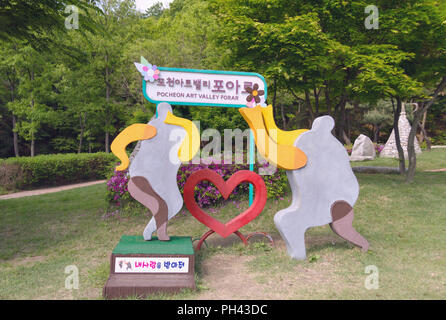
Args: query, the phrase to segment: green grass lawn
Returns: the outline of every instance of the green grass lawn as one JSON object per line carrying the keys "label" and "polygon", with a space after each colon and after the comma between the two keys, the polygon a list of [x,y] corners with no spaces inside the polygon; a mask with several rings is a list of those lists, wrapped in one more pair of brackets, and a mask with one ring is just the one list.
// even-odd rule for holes
{"label": "green grass lawn", "polygon": [[[269,232],[276,242],[272,249],[267,242],[253,242],[247,248],[231,237],[224,240],[214,234],[196,255],[196,279],[198,290],[174,295],[161,295],[150,298],[181,299],[214,299],[225,298],[244,299],[249,298],[262,299],[444,299],[446,295],[446,210],[444,205],[446,197],[446,172],[424,172],[422,170],[446,168],[446,150],[437,150],[419,155],[419,168],[413,184],[406,184],[400,175],[364,174],[357,175],[361,187],[360,196],[355,206],[355,228],[370,241],[370,252],[364,253],[336,236],[327,226],[310,229],[306,235],[308,260],[296,261],[289,258],[273,221],[274,213],[289,205],[290,196],[285,196],[284,200],[269,200],[261,215],[241,230],[245,234],[255,231]],[[0,201],[0,299],[99,299],[109,272],[110,253],[123,234],[141,234],[150,217],[139,207],[104,219],[106,204],[104,199],[105,185],[93,186],[44,195]],[[169,224],[169,235],[187,235],[198,239],[207,229],[187,213],[179,213]],[[247,200],[220,207],[213,215],[225,222],[247,206]],[[70,265],[78,266],[80,283],[78,291],[65,289],[65,268]],[[367,290],[363,284],[366,278],[365,267],[375,265],[379,271],[379,290]],[[352,165],[392,165],[393,160],[379,159]]]}
{"label": "green grass lawn", "polygon": [[[417,156],[417,170],[419,171],[444,168],[446,167],[446,149],[439,149],[433,149],[429,152],[425,151],[421,154]],[[379,157],[372,161],[361,161],[351,162],[352,166],[379,166],[399,168],[399,160],[391,158],[379,158]],[[409,164],[408,159],[405,162],[407,170]]]}

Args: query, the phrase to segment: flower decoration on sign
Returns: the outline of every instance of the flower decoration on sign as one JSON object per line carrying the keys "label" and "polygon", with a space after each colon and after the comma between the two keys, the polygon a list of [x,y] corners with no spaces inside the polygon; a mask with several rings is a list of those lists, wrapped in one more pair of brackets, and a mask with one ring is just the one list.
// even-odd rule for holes
{"label": "flower decoration on sign", "polygon": [[258,84],[254,84],[253,88],[247,87],[245,89],[249,94],[246,99],[247,103],[248,102],[247,106],[249,107],[251,104],[253,107],[254,102],[258,104],[261,101],[260,96],[263,96],[264,94],[264,90],[259,90],[259,86]]}
{"label": "flower decoration on sign", "polygon": [[144,57],[141,57],[141,63],[136,63],[135,61],[135,65],[138,70],[144,78],[145,81],[148,81],[153,82],[159,78],[160,71],[159,70],[157,66],[155,65],[150,64]]}

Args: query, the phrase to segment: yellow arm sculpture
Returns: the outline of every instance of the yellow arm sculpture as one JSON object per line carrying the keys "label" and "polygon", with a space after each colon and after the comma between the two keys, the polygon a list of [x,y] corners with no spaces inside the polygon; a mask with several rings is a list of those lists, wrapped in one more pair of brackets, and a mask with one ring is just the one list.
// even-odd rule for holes
{"label": "yellow arm sculpture", "polygon": [[271,163],[280,168],[287,170],[296,170],[306,165],[307,158],[304,152],[298,148],[291,145],[276,143],[269,135],[265,125],[260,105],[254,108],[240,108],[239,111],[247,122],[254,134],[256,145],[261,155]]}
{"label": "yellow arm sculpture", "polygon": [[194,123],[190,120],[174,116],[171,112],[168,112],[166,118],[164,122],[167,124],[175,125],[183,127],[186,130],[187,134],[181,145],[179,150],[178,155],[181,161],[184,162],[191,160],[195,155],[198,151],[200,147],[200,135],[198,129]]}
{"label": "yellow arm sculpture", "polygon": [[300,135],[304,132],[309,131],[306,129],[302,129],[290,131],[285,131],[278,128],[274,120],[273,109],[272,105],[268,105],[267,107],[261,107],[261,110],[266,127],[270,136],[276,143],[284,145],[289,145],[293,146],[296,139]]}
{"label": "yellow arm sculpture", "polygon": [[155,127],[147,124],[133,124],[123,130],[113,141],[111,145],[111,149],[112,153],[120,159],[121,163],[120,165],[116,167],[116,171],[122,171],[128,168],[129,164],[129,159],[125,150],[128,144],[132,142],[140,140],[144,140],[152,138],[156,135],[157,131]]}

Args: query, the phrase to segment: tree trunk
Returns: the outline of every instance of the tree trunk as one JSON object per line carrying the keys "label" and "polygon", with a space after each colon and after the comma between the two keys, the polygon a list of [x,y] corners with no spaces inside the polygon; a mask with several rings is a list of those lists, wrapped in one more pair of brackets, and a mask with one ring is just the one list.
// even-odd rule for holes
{"label": "tree trunk", "polygon": [[[36,156],[35,155],[35,139],[34,124],[32,119],[31,121],[31,133],[30,131],[31,137],[30,155],[32,157]],[[34,99],[31,100],[31,105],[32,113],[34,112],[34,108],[35,104]]]}
{"label": "tree trunk", "polygon": [[[277,91],[277,81],[275,77],[274,79],[274,91],[272,104],[273,106],[274,107],[275,107],[276,103]],[[273,110],[275,109],[273,107]]]}
{"label": "tree trunk", "polygon": [[285,130],[287,126],[286,122],[286,118],[284,112],[284,106],[282,103],[280,106],[281,114],[282,124],[282,128]]}
{"label": "tree trunk", "polygon": [[331,101],[329,93],[328,82],[326,81],[324,82],[325,86],[324,90],[325,96],[325,102],[327,107],[327,111],[330,116],[332,116],[332,110]]}
{"label": "tree trunk", "polygon": [[426,141],[426,149],[427,151],[431,151],[432,145],[432,143],[430,139],[427,134],[426,130],[425,130],[424,126],[420,126],[421,131],[423,136],[423,140]]}
{"label": "tree trunk", "polygon": [[347,135],[343,129],[341,133],[342,135],[342,137],[344,141],[347,145],[352,145],[352,143],[348,136]]}
{"label": "tree trunk", "polygon": [[379,125],[374,125],[374,137],[373,141],[374,143],[378,143],[379,136],[380,130],[380,129]]}
{"label": "tree trunk", "polygon": [[431,151],[431,148],[432,144],[430,138],[429,138],[425,129],[427,115],[427,111],[426,111],[423,116],[423,118],[420,124],[421,136],[420,144],[424,141],[426,141],[427,151]]}
{"label": "tree trunk", "polygon": [[[295,99],[297,104],[299,105],[298,110],[296,113],[296,115],[299,115],[301,106],[300,102],[302,102],[305,106],[306,104],[306,100],[302,99],[303,98],[298,97],[288,84],[287,82],[286,85],[288,90],[292,95]],[[310,128],[313,121],[314,120],[310,119],[309,124]],[[311,105],[310,106],[311,108]]]}
{"label": "tree trunk", "polygon": [[275,116],[277,116],[278,111],[276,107],[277,90],[277,80],[278,79],[274,78],[274,91],[272,104],[273,108],[273,118],[276,119]]}
{"label": "tree trunk", "polygon": [[30,147],[30,156],[33,157],[35,156],[35,145],[34,134],[32,134],[31,142]]}
{"label": "tree trunk", "polygon": [[410,133],[409,132],[408,144],[407,151],[408,149],[408,154],[409,166],[406,177],[406,182],[410,183],[411,182],[412,182],[414,177],[416,166],[416,155],[415,150],[414,139],[416,139],[416,134],[419,122],[421,120],[422,114],[418,112],[417,111],[414,115],[413,121]]}
{"label": "tree trunk", "polygon": [[[33,157],[35,156],[35,136],[33,119],[34,107],[35,107],[34,94],[35,93],[31,92],[31,111],[32,115],[31,126],[31,141],[30,152],[30,156]],[[30,74],[30,78],[32,84],[34,80],[34,70],[31,70]]]}
{"label": "tree trunk", "polygon": [[317,117],[319,114],[319,98],[320,90],[318,93],[316,87],[314,87],[313,90],[313,92],[315,100],[315,116]]}
{"label": "tree trunk", "polygon": [[446,76],[444,76],[434,92],[430,100],[423,104],[423,107],[417,110],[414,115],[414,118],[409,136],[408,146],[409,168],[406,177],[406,182],[409,183],[413,182],[414,177],[416,168],[416,156],[414,143],[414,139],[415,139],[418,126],[423,114],[427,112],[427,111],[434,102],[438,96],[440,92],[442,92],[446,87]]}
{"label": "tree trunk", "polygon": [[[111,92],[110,75],[110,70],[108,64],[108,53],[107,50],[105,55],[106,65],[105,72],[106,92],[106,108],[109,108],[110,96]],[[105,136],[105,152],[108,153],[110,152],[110,133],[108,127],[111,122],[111,121],[108,120],[108,115],[107,117],[106,129]]]}
{"label": "tree trunk", "polygon": [[311,122],[313,122],[315,118],[315,115],[312,108],[310,97],[309,91],[306,88],[305,90],[305,104],[307,108],[310,118]]}
{"label": "tree trunk", "polygon": [[109,146],[110,132],[109,134],[108,130],[106,130],[105,135],[105,152],[108,153],[110,152]]}
{"label": "tree trunk", "polygon": [[338,140],[345,143],[346,144],[350,145],[351,141],[350,140],[346,134],[345,130],[346,126],[346,114],[345,110],[346,100],[343,98],[341,98],[341,101],[335,106],[335,110],[339,110],[339,112],[335,111],[335,115],[337,115],[337,120],[335,124],[335,132],[337,132],[336,136],[337,136]]}
{"label": "tree trunk", "polygon": [[[345,129],[346,135],[348,139],[348,141],[351,141],[351,119],[349,110],[345,110],[346,116],[346,120]],[[351,142],[350,143],[351,145]]]}
{"label": "tree trunk", "polygon": [[405,162],[404,152],[402,148],[401,143],[398,124],[401,111],[402,107],[402,102],[400,97],[396,97],[397,102],[396,109],[395,111],[395,108],[394,103],[392,98],[392,105],[394,114],[393,131],[394,129],[396,147],[397,147],[399,158],[399,164],[400,174],[403,175],[406,173]]}
{"label": "tree trunk", "polygon": [[[13,144],[15,157],[19,157],[18,138],[18,134],[16,130],[17,118],[13,112],[12,115],[12,124],[13,140]],[[12,77],[10,78],[8,77],[10,85],[10,101],[13,102],[15,101],[15,84]]]}
{"label": "tree trunk", "polygon": [[79,117],[80,123],[80,135],[78,149],[78,154],[81,153],[82,149],[83,140],[84,130],[85,132],[86,115],[84,114]]}
{"label": "tree trunk", "polygon": [[12,119],[13,123],[12,127],[13,133],[13,142],[15,157],[19,157],[20,155],[19,156],[18,138],[18,134],[16,130],[16,124],[17,120],[15,115],[13,113]]}

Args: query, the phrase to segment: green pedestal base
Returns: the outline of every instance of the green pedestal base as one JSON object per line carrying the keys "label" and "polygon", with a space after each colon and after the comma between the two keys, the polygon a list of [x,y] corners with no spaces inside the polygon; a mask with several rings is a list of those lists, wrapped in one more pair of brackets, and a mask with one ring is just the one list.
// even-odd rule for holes
{"label": "green pedestal base", "polygon": [[124,235],[112,252],[110,264],[111,268],[110,275],[103,289],[103,296],[106,298],[121,298],[129,296],[136,296],[143,297],[149,294],[161,292],[177,292],[185,288],[190,288],[195,289],[194,270],[194,251],[191,239],[190,237],[184,237],[172,236],[170,241],[160,241],[155,237],[150,241],[145,241],[142,236],[128,236]]}

